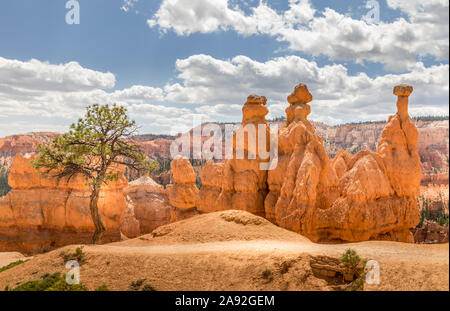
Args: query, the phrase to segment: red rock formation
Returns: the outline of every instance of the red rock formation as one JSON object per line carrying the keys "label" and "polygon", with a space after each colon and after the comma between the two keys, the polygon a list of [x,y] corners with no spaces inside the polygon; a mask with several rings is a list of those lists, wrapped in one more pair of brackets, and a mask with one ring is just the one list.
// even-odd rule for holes
{"label": "red rock formation", "polygon": [[414,234],[414,239],[416,243],[449,243],[449,226],[441,226],[436,223],[437,222],[425,220],[421,227],[413,230]]}
{"label": "red rock formation", "polygon": [[209,160],[203,168],[201,172],[201,177],[202,185],[197,202],[196,203],[197,207],[200,212],[212,212],[220,210],[224,206],[219,206],[215,203],[220,194],[222,190],[224,163],[216,163],[215,164],[213,160]]}
{"label": "red rock formation", "polygon": [[300,217],[301,227],[300,231],[314,240],[334,240],[355,241],[373,239],[386,239],[407,242],[413,242],[409,229],[415,226],[419,221],[418,209],[414,198],[419,194],[421,172],[419,156],[417,152],[417,130],[407,113],[408,97],[412,90],[410,86],[401,85],[394,88],[394,94],[398,96],[397,109],[397,114],[390,117],[388,123],[382,133],[378,148],[378,153],[366,150],[353,155],[343,152],[338,153],[333,162],[332,167],[339,179],[339,197],[331,205],[313,208],[307,211],[306,216]]}
{"label": "red rock formation", "polygon": [[[80,177],[75,177],[68,182],[62,181],[58,184],[56,180],[42,177],[30,164],[33,157],[26,158],[18,153],[14,159],[9,178],[9,183],[13,189],[4,197],[0,199],[0,251],[14,250],[29,253],[37,252],[45,248],[51,248],[69,244],[84,243],[90,243],[94,229],[89,208],[90,192],[84,179]],[[99,211],[106,229],[104,241],[113,241],[121,239],[119,229],[125,209],[125,198],[122,191],[128,184],[122,173],[119,181],[111,182],[101,190],[99,202]]]}
{"label": "red rock formation", "polygon": [[180,157],[176,157],[171,163],[171,167],[173,175],[174,184],[167,186],[168,197],[170,204],[176,208],[172,210],[171,218],[171,222],[183,219],[197,214],[196,208],[196,202],[199,191],[195,183],[196,179],[196,175],[192,166],[188,159]]}
{"label": "red rock formation", "polygon": [[[422,185],[435,184],[448,184],[449,180],[448,176],[449,142],[449,121],[444,119],[439,121],[414,121],[419,133],[418,150],[422,166]],[[386,124],[385,122],[373,122],[349,124],[330,126],[317,122],[310,122],[315,128],[317,135],[323,139],[326,151],[333,157],[343,148],[351,154],[361,150],[369,149],[373,151],[377,151],[377,143]],[[8,169],[15,154],[20,153],[36,153],[38,144],[49,140],[58,135],[57,133],[30,133],[21,135],[14,135],[0,139],[0,165]],[[142,146],[145,154],[154,158],[170,159],[170,145],[175,137],[160,135],[145,135],[134,138]],[[171,182],[168,175],[163,173],[157,181],[165,185]],[[136,172],[125,169],[125,175],[129,180],[137,177]],[[207,140],[211,137],[202,137],[202,141]],[[194,129],[188,133],[192,136]],[[202,124],[200,130],[207,124]],[[226,148],[222,146],[222,153]],[[222,131],[225,126],[221,124]]]}
{"label": "red rock formation", "polygon": [[[352,155],[345,151],[340,151],[331,164],[322,140],[317,134],[313,126],[307,119],[310,109],[308,103],[313,99],[306,86],[300,84],[288,98],[290,106],[286,109],[287,117],[286,125],[279,130],[278,166],[267,173],[258,168],[258,159],[228,160],[223,164],[208,163],[205,167],[201,182],[206,186],[200,190],[199,209],[204,212],[227,209],[243,209],[266,218],[283,227],[300,233],[315,241],[359,241],[373,239],[385,239],[408,242],[413,241],[409,228],[414,227],[419,221],[418,209],[414,198],[419,192],[421,170],[419,157],[417,151],[417,130],[407,114],[407,102],[411,87],[402,85],[395,88],[393,93],[399,96],[397,105],[398,111],[396,115],[392,116],[382,133],[378,153],[367,150]],[[251,114],[251,122],[264,123],[263,104]],[[253,106],[249,106],[247,102],[243,110],[244,116],[243,125],[248,124],[248,113]],[[223,175],[222,182],[211,177]],[[261,198],[264,202],[264,212],[261,208]],[[222,190],[216,201],[218,189]]]}
{"label": "red rock formation", "polygon": [[14,135],[3,138],[0,138],[0,167],[4,167],[9,168],[12,164],[13,157],[17,154],[20,153],[24,154],[29,153],[34,153],[38,151],[38,146],[40,143],[44,143],[48,142],[60,134],[48,132],[37,132],[35,133],[29,133],[21,135]]}
{"label": "red rock formation", "polygon": [[233,158],[225,161],[223,165],[223,181],[221,187],[221,191],[217,199],[215,207],[210,207],[214,210],[234,209],[247,211],[259,216],[265,216],[264,205],[264,199],[267,193],[267,171],[260,168],[260,163],[267,163],[267,159],[261,157],[259,144],[266,144],[260,148],[268,152],[270,141],[270,130],[265,119],[268,112],[266,106],[266,99],[264,96],[250,95],[243,107],[243,118],[241,126],[237,129],[233,136]]}
{"label": "red rock formation", "polygon": [[121,232],[130,239],[141,235],[150,233],[159,226],[164,225],[170,222],[171,212],[173,209],[169,203],[166,191],[163,186],[159,185],[151,178],[147,176],[144,176],[128,184],[130,186],[123,190],[127,200],[127,207],[124,219],[121,225]]}

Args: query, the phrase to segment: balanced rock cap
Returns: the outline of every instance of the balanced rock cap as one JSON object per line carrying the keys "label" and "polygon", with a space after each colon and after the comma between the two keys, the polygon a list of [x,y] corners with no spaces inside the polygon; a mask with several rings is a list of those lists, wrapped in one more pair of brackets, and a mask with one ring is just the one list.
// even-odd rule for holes
{"label": "balanced rock cap", "polygon": [[294,104],[301,103],[305,104],[311,102],[312,100],[312,96],[307,87],[305,84],[301,83],[296,86],[295,87],[293,92],[287,97],[287,101],[292,105]]}
{"label": "balanced rock cap", "polygon": [[259,104],[266,105],[267,100],[265,96],[261,96],[253,94],[248,96],[246,104]]}
{"label": "balanced rock cap", "polygon": [[394,87],[393,94],[397,96],[408,96],[412,93],[413,89],[413,87],[409,85],[405,84],[401,84]]}

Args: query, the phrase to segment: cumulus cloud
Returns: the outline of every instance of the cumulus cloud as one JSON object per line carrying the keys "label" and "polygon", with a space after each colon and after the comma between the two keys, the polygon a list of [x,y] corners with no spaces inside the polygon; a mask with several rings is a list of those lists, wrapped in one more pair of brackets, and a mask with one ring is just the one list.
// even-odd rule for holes
{"label": "cumulus cloud", "polygon": [[[37,61],[19,62],[2,58],[0,64],[0,136],[28,131],[34,128],[41,130],[60,130],[78,118],[83,112],[85,107],[94,103],[103,104],[117,103],[128,108],[131,117],[137,121],[143,133],[151,132],[176,134],[192,127],[200,122],[215,121],[240,121],[242,106],[249,94],[254,93],[268,97],[269,118],[285,115],[284,111],[287,106],[286,97],[297,83],[306,83],[313,96],[311,120],[333,124],[362,120],[380,120],[395,112],[395,98],[391,90],[396,84],[407,83],[414,86],[410,107],[411,114],[448,114],[449,86],[449,65],[439,65],[428,67],[419,62],[409,72],[401,74],[389,74],[372,78],[363,73],[350,75],[344,65],[338,64],[320,66],[315,62],[296,56],[276,57],[262,63],[242,55],[226,60],[217,59],[211,56],[200,54],[176,61],[177,83],[168,83],[163,88],[135,85],[125,89],[112,91],[107,89],[114,87],[115,75],[91,70],[77,65],[76,76],[71,78],[63,72],[71,64],[55,65]],[[39,123],[29,121],[36,119]]]}
{"label": "cumulus cloud", "polygon": [[401,10],[408,15],[408,20],[400,18],[390,23],[368,24],[362,18],[357,20],[328,8],[318,13],[307,0],[289,0],[289,9],[283,12],[277,12],[266,3],[260,2],[258,6],[251,8],[251,14],[247,15],[237,6],[230,7],[228,0],[163,0],[157,12],[147,22],[150,27],[157,27],[164,33],[171,30],[180,35],[186,36],[196,32],[203,33],[232,30],[244,36],[253,35],[269,35],[282,42],[287,42],[291,50],[304,52],[314,56],[325,55],[334,60],[354,61],[360,63],[367,61],[383,63],[388,70],[399,71],[414,67],[418,57],[431,56],[438,60],[448,60],[449,50],[448,34],[449,2],[445,0],[388,0],[387,4],[393,9]]}
{"label": "cumulus cloud", "polygon": [[[85,68],[75,62],[57,65],[33,59],[25,62],[0,57],[0,136],[32,130],[52,130],[59,131],[65,127],[61,124],[68,124],[81,115],[85,107],[96,103],[103,104],[110,104],[115,103],[126,106],[133,116],[146,116],[157,123],[160,119],[165,122],[167,118],[179,116],[190,111],[166,106],[161,103],[164,99],[164,91],[160,88],[139,85],[135,85],[122,90],[107,91],[115,86],[115,76],[110,73],[105,73]],[[45,123],[30,122],[25,120],[31,120],[36,119],[49,121]]]}
{"label": "cumulus cloud", "polygon": [[166,99],[186,104],[197,104],[196,111],[219,117],[232,116],[239,120],[241,107],[250,93],[267,96],[270,113],[269,117],[284,115],[284,110],[287,106],[286,97],[299,82],[306,83],[314,97],[311,119],[333,124],[359,120],[382,120],[395,111],[395,98],[391,91],[396,84],[405,83],[413,85],[415,90],[411,98],[411,111],[417,114],[448,114],[448,104],[449,65],[441,65],[426,67],[420,61],[409,73],[399,74],[389,74],[372,78],[363,73],[352,75],[348,73],[347,68],[340,64],[328,65],[321,67],[315,62],[296,56],[277,57],[266,62],[258,62],[245,56],[237,56],[230,60],[219,60],[207,55],[194,55],[189,58],[177,61],[176,66],[182,83],[165,86]]}
{"label": "cumulus cloud", "polygon": [[66,64],[54,65],[34,59],[26,62],[16,60],[6,59],[0,56],[0,87],[9,87],[13,89],[21,88],[27,90],[38,90],[78,91],[87,91],[99,88],[105,89],[109,89],[113,87],[115,83],[115,76],[111,73],[104,73],[84,68],[78,62],[70,62]]}

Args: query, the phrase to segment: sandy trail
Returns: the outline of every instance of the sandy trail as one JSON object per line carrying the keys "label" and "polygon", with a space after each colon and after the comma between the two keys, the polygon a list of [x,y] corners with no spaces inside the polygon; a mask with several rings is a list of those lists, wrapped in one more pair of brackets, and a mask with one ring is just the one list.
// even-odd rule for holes
{"label": "sandy trail", "polygon": [[[366,285],[365,290],[449,290],[449,243],[437,245],[411,244],[382,241],[373,241],[345,244],[316,244],[299,235],[277,227],[263,219],[244,212],[228,211],[198,216],[190,219],[158,228],[151,234],[134,239],[105,245],[85,245],[83,251],[86,255],[86,263],[81,266],[81,281],[91,290],[105,283],[111,290],[131,290],[130,284],[140,279],[146,279],[144,283],[158,290],[334,290],[328,280],[314,277],[309,263],[312,256],[325,255],[338,258],[348,248],[355,249],[361,257],[378,261],[380,265],[381,284],[377,285]],[[68,246],[48,253],[36,255],[30,261],[0,273],[0,288],[17,285],[27,281],[37,279],[45,273],[67,272],[60,252],[73,252],[77,246]],[[264,277],[268,270],[270,277]]]}
{"label": "sandy trail", "polygon": [[349,248],[355,249],[360,255],[375,260],[380,259],[425,261],[424,262],[449,262],[449,244],[432,245],[420,244],[411,244],[394,242],[378,241],[370,241],[357,243],[331,244],[318,244],[310,242],[288,242],[277,240],[259,240],[257,241],[234,241],[205,243],[174,245],[138,246],[102,245],[93,247],[90,251],[95,252],[126,253],[155,254],[196,254],[218,252],[250,252],[271,253],[294,254],[308,253],[311,254],[326,254],[330,256],[339,256]]}

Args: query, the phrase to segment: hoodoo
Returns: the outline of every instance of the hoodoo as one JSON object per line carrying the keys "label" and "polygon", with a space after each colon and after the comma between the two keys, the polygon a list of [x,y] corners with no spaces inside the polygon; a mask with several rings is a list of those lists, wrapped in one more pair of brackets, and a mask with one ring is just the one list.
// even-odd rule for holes
{"label": "hoodoo", "polygon": [[[266,99],[264,96],[250,95],[242,108],[243,114],[242,124],[233,135],[233,158],[227,160],[221,164],[216,164],[210,161],[204,168],[205,172],[202,176],[202,184],[206,185],[205,189],[200,192],[200,211],[213,211],[231,209],[247,211],[259,216],[265,216],[264,203],[264,199],[267,194],[267,171],[259,169],[261,163],[267,162],[266,158],[261,156],[260,151],[268,151],[270,143],[270,130],[265,117],[268,112],[266,106]],[[218,179],[214,178],[215,182],[209,182],[209,178],[216,173],[223,176],[221,184]],[[206,197],[210,198],[212,202],[205,202]]]}
{"label": "hoodoo", "polygon": [[[414,242],[409,230],[419,222],[419,212],[414,198],[419,192],[421,172],[420,159],[417,150],[417,129],[408,114],[408,97],[412,91],[412,86],[401,85],[394,87],[394,94],[398,96],[397,113],[389,118],[378,145],[378,152],[364,150],[352,155],[342,149],[332,161],[325,150],[323,142],[307,118],[311,111],[312,96],[305,84],[299,84],[287,98],[289,106],[286,110],[286,123],[278,132],[278,166],[273,170],[263,171],[258,168],[258,158],[232,159],[220,164],[208,162],[202,175],[202,182],[205,186],[200,191],[200,212],[207,212],[228,209],[242,209],[265,217],[277,225],[298,232],[317,242],[334,241],[361,241],[373,239],[383,239],[406,242]],[[265,98],[251,95],[244,106],[242,128],[249,123],[266,124],[264,118]],[[223,176],[222,182],[212,175]]]}

